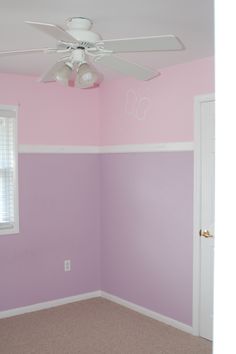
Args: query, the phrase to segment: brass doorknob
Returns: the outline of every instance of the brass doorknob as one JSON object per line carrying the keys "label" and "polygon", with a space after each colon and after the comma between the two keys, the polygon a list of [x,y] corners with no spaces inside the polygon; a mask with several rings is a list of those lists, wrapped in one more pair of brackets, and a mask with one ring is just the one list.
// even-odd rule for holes
{"label": "brass doorknob", "polygon": [[199,233],[199,235],[204,237],[207,238],[211,238],[214,236],[210,234],[209,230],[203,229],[205,230],[200,230]]}

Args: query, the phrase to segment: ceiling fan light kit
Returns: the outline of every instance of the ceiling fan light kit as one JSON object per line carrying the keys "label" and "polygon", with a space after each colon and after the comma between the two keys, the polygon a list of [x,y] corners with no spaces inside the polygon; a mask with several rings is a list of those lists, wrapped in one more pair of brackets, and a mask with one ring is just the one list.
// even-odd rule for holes
{"label": "ceiling fan light kit", "polygon": [[63,85],[67,86],[69,85],[69,81],[72,74],[72,67],[70,63],[65,63],[62,67],[57,70],[55,74],[55,80],[63,84]]}
{"label": "ceiling fan light kit", "polygon": [[123,75],[133,77],[139,80],[149,80],[159,75],[157,71],[135,63],[130,62],[116,55],[120,53],[137,52],[168,51],[176,51],[185,49],[181,41],[175,35],[169,35],[129,38],[103,40],[99,34],[91,30],[93,24],[90,19],[81,17],[72,17],[65,21],[67,29],[65,30],[57,25],[30,21],[26,21],[26,23],[36,29],[49,35],[58,41],[56,48],[29,49],[25,50],[0,51],[0,56],[34,53],[42,53],[46,54],[53,53],[67,54],[62,58],[40,78],[39,82],[46,82],[57,81],[69,86],[69,81],[72,75],[73,71],[76,73],[74,85],[80,88],[89,88],[98,86],[102,79],[102,77],[91,64],[91,61],[102,65]]}
{"label": "ceiling fan light kit", "polygon": [[97,71],[92,70],[88,64],[87,63],[83,63],[79,65],[75,81],[75,86],[79,87],[80,88],[90,88],[95,86],[98,81],[98,76],[96,72]]}

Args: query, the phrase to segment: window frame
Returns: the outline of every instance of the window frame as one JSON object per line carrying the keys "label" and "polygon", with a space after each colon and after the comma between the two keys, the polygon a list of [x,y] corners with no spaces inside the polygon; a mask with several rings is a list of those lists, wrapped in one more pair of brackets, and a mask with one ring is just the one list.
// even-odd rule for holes
{"label": "window frame", "polygon": [[[14,145],[14,187],[13,185],[14,191],[14,227],[12,228],[6,228],[0,229],[0,237],[5,235],[18,234],[19,232],[19,202],[18,181],[18,106],[14,105],[4,105],[0,104],[0,110],[9,110],[15,112],[15,115],[13,119],[12,117],[14,124],[14,129],[13,127],[14,135],[13,137]],[[9,117],[5,117],[6,120]]]}

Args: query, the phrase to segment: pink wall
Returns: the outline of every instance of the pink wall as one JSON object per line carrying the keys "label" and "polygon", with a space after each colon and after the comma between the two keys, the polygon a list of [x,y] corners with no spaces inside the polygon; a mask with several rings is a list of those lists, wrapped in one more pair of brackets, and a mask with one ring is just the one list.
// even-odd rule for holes
{"label": "pink wall", "polygon": [[101,88],[101,145],[131,144],[138,144],[183,141],[193,141],[193,108],[194,96],[214,92],[214,58],[207,58],[200,60],[191,62],[171,67],[161,70],[162,75],[155,79],[147,82],[142,82],[131,79],[122,79],[114,81],[108,81],[104,82]]}
{"label": "pink wall", "polygon": [[[2,310],[100,289],[100,275],[102,274],[102,289],[185,323],[191,324],[192,268],[192,176],[193,158],[191,153],[146,153],[102,156],[86,155],[20,155],[20,234],[0,237],[0,305]],[[72,145],[139,144],[193,140],[193,96],[214,91],[213,58],[209,58],[162,70],[162,76],[153,81],[141,83],[130,79],[104,82],[100,89],[83,91],[52,84],[45,85],[37,83],[33,77],[0,74],[0,104],[20,104],[19,119],[19,140],[21,144]],[[72,258],[72,273],[63,273],[63,259]],[[100,271],[100,256],[102,261],[102,273]],[[100,216],[103,224],[100,229]]]}
{"label": "pink wall", "polygon": [[89,90],[81,90],[69,87],[65,87],[57,83],[50,83],[46,84],[38,83],[36,77],[25,76],[4,74],[0,74],[0,104],[13,105],[20,104],[19,115],[19,144],[70,145],[99,145],[100,141],[100,112],[99,89]]}
{"label": "pink wall", "polygon": [[102,83],[101,87],[93,90],[81,90],[73,88],[67,88],[57,83],[43,84],[37,82],[35,77],[4,74],[0,74],[0,104],[20,104],[19,117],[19,144],[73,145],[99,145],[134,144],[153,143],[179,141],[193,141],[193,99],[195,95],[209,93],[214,91],[214,58],[206,58],[201,60],[171,67],[161,70],[161,76],[148,82],[142,82],[127,78],[111,81],[107,80]]}

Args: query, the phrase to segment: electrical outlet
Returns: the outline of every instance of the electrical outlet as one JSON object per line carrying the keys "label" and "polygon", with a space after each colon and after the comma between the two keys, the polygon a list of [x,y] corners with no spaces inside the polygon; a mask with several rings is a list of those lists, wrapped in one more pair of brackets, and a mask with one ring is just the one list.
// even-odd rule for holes
{"label": "electrical outlet", "polygon": [[71,271],[71,260],[64,260],[64,271],[66,272]]}

